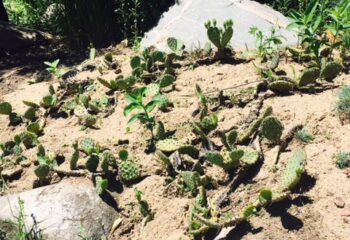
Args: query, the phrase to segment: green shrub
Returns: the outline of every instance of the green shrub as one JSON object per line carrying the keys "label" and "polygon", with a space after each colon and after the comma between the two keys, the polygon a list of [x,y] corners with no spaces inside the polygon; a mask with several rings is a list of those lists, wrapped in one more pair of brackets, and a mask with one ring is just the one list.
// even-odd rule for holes
{"label": "green shrub", "polygon": [[340,169],[342,169],[350,167],[350,152],[340,152],[338,153],[337,153],[335,157],[336,159],[336,166]]}
{"label": "green shrub", "polygon": [[350,117],[350,84],[349,86],[345,86],[342,88],[341,89],[338,95],[338,99],[337,108],[338,112],[341,116],[346,118]]}

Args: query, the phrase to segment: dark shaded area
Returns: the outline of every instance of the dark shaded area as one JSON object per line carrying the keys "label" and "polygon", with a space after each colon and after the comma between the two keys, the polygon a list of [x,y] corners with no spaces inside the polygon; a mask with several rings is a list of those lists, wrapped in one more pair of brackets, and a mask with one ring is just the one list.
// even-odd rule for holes
{"label": "dark shaded area", "polygon": [[261,227],[257,228],[253,228],[249,222],[244,222],[236,227],[227,237],[227,239],[241,239],[246,235],[249,233],[255,234],[259,233],[264,229]]}
{"label": "dark shaded area", "polygon": [[0,5],[0,21],[3,21],[7,22],[9,21],[8,16],[6,10],[4,6],[3,0],[1,0]]}

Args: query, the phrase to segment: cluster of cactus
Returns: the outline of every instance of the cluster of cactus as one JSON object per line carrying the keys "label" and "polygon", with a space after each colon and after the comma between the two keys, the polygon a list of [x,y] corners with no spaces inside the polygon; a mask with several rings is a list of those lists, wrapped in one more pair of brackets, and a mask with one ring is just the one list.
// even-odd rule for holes
{"label": "cluster of cactus", "polygon": [[207,159],[212,163],[221,167],[226,170],[230,170],[236,168],[240,166],[249,166],[253,165],[258,161],[259,157],[259,153],[250,147],[238,146],[235,145],[238,139],[238,135],[237,131],[233,130],[226,134],[220,132],[220,137],[224,148],[219,152],[215,151],[211,151],[207,153]]}
{"label": "cluster of cactus", "polygon": [[198,188],[201,184],[201,178],[199,173],[195,171],[179,171],[178,173],[181,178],[182,179],[184,184],[185,190],[189,192],[193,195],[195,196],[198,192]]}
{"label": "cluster of cactus", "polygon": [[43,97],[41,102],[41,106],[46,109],[56,109],[58,106],[58,97],[54,88],[51,84],[49,87],[49,95]]}
{"label": "cluster of cactus", "polygon": [[217,27],[217,23],[215,19],[204,24],[207,29],[207,35],[210,41],[216,46],[217,50],[216,56],[217,58],[221,58],[225,56],[225,49],[227,48],[230,41],[233,36],[233,22],[234,21],[230,20],[225,21],[222,28]]}
{"label": "cluster of cactus", "polygon": [[130,159],[129,160],[129,155],[127,151],[125,150],[121,150],[119,153],[120,162],[119,163],[119,175],[122,181],[129,182],[139,179],[141,175],[141,169],[139,165],[134,161]]}
{"label": "cluster of cactus", "polygon": [[113,91],[121,90],[128,91],[134,86],[137,81],[137,78],[134,76],[125,77],[121,75],[119,75],[116,79],[108,81],[102,78],[97,78],[98,81],[104,86]]}
{"label": "cluster of cactus", "polygon": [[39,165],[35,168],[34,172],[37,177],[38,177],[40,181],[42,181],[46,179],[50,172],[53,167],[57,166],[57,163],[55,158],[55,154],[51,153],[47,153],[42,145],[40,145],[39,144],[38,149],[37,157]]}
{"label": "cluster of cactus", "polygon": [[12,105],[10,103],[6,102],[2,102],[1,104],[0,102],[0,114],[5,115],[7,115],[9,118],[10,122],[12,125],[16,125],[22,122],[22,119],[20,115],[12,111]]}
{"label": "cluster of cactus", "polygon": [[206,193],[204,187],[201,187],[199,193],[196,197],[195,202],[191,208],[190,210],[189,217],[189,227],[190,233],[194,235],[198,235],[204,233],[202,230],[203,228],[203,223],[196,218],[195,215],[200,215],[204,218],[209,220],[210,216],[210,207],[209,209]]}
{"label": "cluster of cactus", "polygon": [[140,56],[136,56],[131,59],[131,63],[130,64],[132,68],[133,72],[133,76],[138,77],[144,78],[143,74],[145,71],[149,73],[153,73],[156,69],[156,65],[154,65],[158,62],[164,62],[165,60],[165,53],[160,51],[154,51],[153,52],[151,48],[145,48],[141,54]]}
{"label": "cluster of cactus", "polygon": [[2,153],[0,156],[0,158],[3,157],[14,154],[16,157],[20,157],[23,151],[22,147],[21,146],[21,139],[19,135],[16,135],[13,141],[9,141],[2,144],[0,144],[0,148],[2,152]]}

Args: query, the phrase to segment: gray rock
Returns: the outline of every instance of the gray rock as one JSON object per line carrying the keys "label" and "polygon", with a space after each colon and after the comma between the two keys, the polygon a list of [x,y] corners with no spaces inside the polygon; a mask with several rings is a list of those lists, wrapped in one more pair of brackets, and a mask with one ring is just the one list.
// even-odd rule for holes
{"label": "gray rock", "polygon": [[33,224],[32,214],[34,215],[39,227],[43,232],[45,239],[78,240],[82,227],[85,231],[87,236],[97,239],[104,234],[108,234],[113,223],[117,216],[115,209],[106,204],[96,193],[95,189],[90,182],[76,184],[68,181],[57,184],[40,188],[14,195],[0,197],[0,227],[4,221],[9,219],[14,220],[18,213],[18,199],[24,200],[24,212],[26,216],[27,226],[31,227]]}
{"label": "gray rock", "polygon": [[156,27],[147,33],[141,43],[143,47],[154,46],[161,50],[166,50],[166,38],[173,37],[183,40],[187,50],[193,50],[199,47],[203,48],[208,40],[204,24],[209,20],[216,19],[220,27],[226,19],[232,19],[234,22],[234,35],[230,45],[236,49],[255,48],[255,38],[249,34],[250,27],[254,25],[266,33],[270,33],[271,28],[276,25],[281,26],[280,34],[284,36],[286,40],[286,45],[295,45],[297,42],[297,38],[294,32],[290,32],[285,29],[289,22],[287,18],[280,13],[265,5],[249,0],[179,0],[179,3],[170,8],[168,12],[164,13],[161,19]]}

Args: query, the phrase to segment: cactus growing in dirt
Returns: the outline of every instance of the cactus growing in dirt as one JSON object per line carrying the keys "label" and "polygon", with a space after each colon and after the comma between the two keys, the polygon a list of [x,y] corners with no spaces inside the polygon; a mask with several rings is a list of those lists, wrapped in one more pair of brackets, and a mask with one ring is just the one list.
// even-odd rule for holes
{"label": "cactus growing in dirt", "polygon": [[121,75],[120,75],[114,80],[112,80],[108,81],[104,79],[100,78],[97,79],[102,85],[113,91],[121,90],[128,91],[134,86],[137,80],[136,77],[133,76],[125,77]]}
{"label": "cactus growing in dirt", "polygon": [[284,129],[283,125],[277,118],[273,116],[269,116],[264,119],[261,124],[261,135],[273,143],[278,143],[280,140]]}
{"label": "cactus growing in dirt", "polygon": [[99,145],[92,139],[90,138],[85,138],[81,140],[79,144],[79,150],[80,150],[89,155],[93,154],[94,153],[99,153],[100,149]]}
{"label": "cactus growing in dirt", "polygon": [[251,166],[255,164],[256,164],[259,159],[259,153],[257,151],[250,147],[244,146],[240,146],[239,145],[238,150],[242,150],[244,154],[243,155],[240,159],[240,164],[243,165],[247,165]]}
{"label": "cactus growing in dirt", "polygon": [[101,176],[97,176],[95,179],[96,191],[98,195],[102,195],[108,187],[108,181],[107,179],[103,179]]}
{"label": "cactus growing in dirt", "polygon": [[226,149],[231,150],[235,148],[235,145],[237,141],[238,136],[238,132],[235,130],[233,130],[226,134],[222,133],[220,133],[220,137],[221,141],[226,148]]}
{"label": "cactus growing in dirt", "polygon": [[328,81],[331,81],[338,76],[340,72],[341,72],[343,68],[341,64],[332,61],[328,62],[322,63],[322,66],[320,76],[324,79]]}
{"label": "cactus growing in dirt", "polygon": [[169,153],[177,151],[183,144],[181,144],[178,140],[172,139],[163,139],[165,140],[158,141],[156,144],[156,148],[160,151],[161,151],[165,153]]}
{"label": "cactus growing in dirt", "polygon": [[293,91],[294,87],[294,83],[286,80],[275,80],[277,81],[273,81],[268,84],[268,88],[272,91],[276,93],[283,94],[287,94]]}
{"label": "cactus growing in dirt", "polygon": [[350,85],[349,85],[341,88],[338,94],[337,111],[339,115],[341,120],[345,120],[350,119]]}
{"label": "cactus growing in dirt", "polygon": [[186,171],[182,171],[178,172],[179,175],[182,179],[184,183],[185,187],[190,192],[194,195],[196,195],[198,191],[198,187],[200,186],[201,182],[200,176],[198,172]]}
{"label": "cactus growing in dirt", "polygon": [[336,161],[336,166],[340,169],[344,169],[350,167],[350,152],[340,152],[335,155]]}
{"label": "cactus growing in dirt", "polygon": [[220,153],[218,152],[209,152],[207,153],[207,157],[210,162],[223,168],[226,170],[230,170],[239,166],[241,158],[245,155],[243,150],[238,150],[228,151],[224,149]]}
{"label": "cactus growing in dirt", "polygon": [[94,153],[92,153],[88,158],[85,164],[86,169],[91,172],[96,172],[100,161],[99,155]]}
{"label": "cactus growing in dirt", "polygon": [[298,88],[299,87],[303,87],[311,84],[315,84],[317,79],[320,77],[320,69],[317,67],[311,67],[313,68],[308,68],[304,69],[299,78],[297,81]]}
{"label": "cactus growing in dirt", "polygon": [[18,113],[12,112],[12,105],[10,103],[6,102],[2,102],[1,104],[0,102],[0,114],[4,115],[8,115],[10,122],[12,125],[16,125],[22,122],[22,118],[17,114]]}
{"label": "cactus growing in dirt", "polygon": [[230,41],[233,36],[233,21],[231,20],[224,21],[223,28],[219,28],[218,29],[216,20],[211,20],[213,21],[209,21],[204,25],[207,29],[207,35],[210,41],[217,47],[217,51],[216,56],[218,58],[223,58],[225,55],[225,50],[227,47]]}
{"label": "cactus growing in dirt", "polygon": [[34,171],[35,174],[39,179],[41,181],[45,180],[50,172],[50,168],[49,165],[45,164],[40,164],[42,165],[37,166]]}
{"label": "cactus growing in dirt", "polygon": [[182,55],[184,47],[185,47],[183,42],[180,40],[173,37],[171,37],[167,39],[167,44],[171,51],[177,55],[180,56]]}
{"label": "cactus growing in dirt", "polygon": [[282,180],[282,184],[281,186],[283,191],[291,190],[295,185],[299,183],[302,174],[305,170],[306,160],[306,154],[304,150],[303,149],[299,149],[294,152],[292,156],[289,160],[286,167]]}
{"label": "cactus growing in dirt", "polygon": [[58,98],[54,89],[52,85],[50,85],[49,88],[49,95],[43,97],[41,102],[41,106],[45,108],[46,109],[53,109],[57,108],[58,104]]}
{"label": "cactus growing in dirt", "polygon": [[78,142],[75,142],[73,145],[74,152],[73,153],[70,160],[70,168],[71,170],[75,170],[77,167],[77,163],[79,159],[79,155]]}
{"label": "cactus growing in dirt", "polygon": [[116,167],[117,165],[116,159],[113,154],[109,151],[104,151],[102,155],[101,168],[104,172],[107,172],[109,167],[109,166]]}
{"label": "cactus growing in dirt", "polygon": [[126,182],[134,181],[134,180],[138,179],[141,175],[141,170],[140,165],[133,161],[134,160],[129,159],[129,154],[127,150],[121,150],[119,153],[119,157],[121,161],[119,163],[119,175],[121,179],[122,180]]}
{"label": "cactus growing in dirt", "polygon": [[144,200],[142,199],[142,195],[143,193],[137,189],[135,189],[135,195],[137,202],[138,202],[141,215],[145,218],[147,218],[146,222],[147,221],[150,221],[152,219],[153,215],[148,203]]}
{"label": "cactus growing in dirt", "polygon": [[20,134],[19,135],[19,136],[24,146],[28,149],[29,149],[35,146],[39,143],[37,135],[34,133],[29,132],[27,131],[28,132],[24,132]]}

